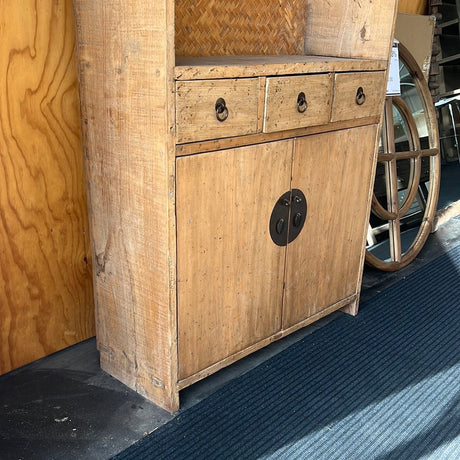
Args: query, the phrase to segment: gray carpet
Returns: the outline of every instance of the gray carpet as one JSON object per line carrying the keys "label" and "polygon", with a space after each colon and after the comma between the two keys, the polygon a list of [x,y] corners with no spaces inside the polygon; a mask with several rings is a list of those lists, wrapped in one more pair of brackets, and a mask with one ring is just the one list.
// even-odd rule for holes
{"label": "gray carpet", "polygon": [[347,459],[460,459],[460,361],[459,357],[460,247],[456,247],[361,305],[357,318],[343,315],[232,382],[118,455],[116,459],[254,459],[258,458]]}

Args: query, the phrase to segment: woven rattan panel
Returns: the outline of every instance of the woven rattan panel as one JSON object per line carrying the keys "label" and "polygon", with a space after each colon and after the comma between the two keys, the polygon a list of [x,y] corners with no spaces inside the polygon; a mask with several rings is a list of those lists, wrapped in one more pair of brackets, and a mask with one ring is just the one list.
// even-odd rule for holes
{"label": "woven rattan panel", "polygon": [[255,55],[300,55],[304,53],[305,28],[307,9],[307,0],[194,0],[175,0],[175,43],[177,56]]}

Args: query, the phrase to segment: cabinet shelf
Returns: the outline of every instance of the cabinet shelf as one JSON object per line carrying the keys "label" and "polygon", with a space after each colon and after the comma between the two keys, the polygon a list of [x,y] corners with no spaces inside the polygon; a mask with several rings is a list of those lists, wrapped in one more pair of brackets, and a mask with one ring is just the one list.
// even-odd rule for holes
{"label": "cabinet shelf", "polygon": [[273,55],[269,56],[221,56],[199,57],[176,57],[175,80],[219,79],[223,78],[283,75],[314,73],[363,71],[373,71],[386,70],[386,60],[342,58],[322,56],[300,55]]}

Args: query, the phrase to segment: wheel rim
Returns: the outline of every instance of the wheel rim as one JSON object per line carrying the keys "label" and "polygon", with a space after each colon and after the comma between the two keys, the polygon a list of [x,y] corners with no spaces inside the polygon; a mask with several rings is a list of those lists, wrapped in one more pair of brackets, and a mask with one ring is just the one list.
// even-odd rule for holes
{"label": "wheel rim", "polygon": [[[439,138],[436,117],[429,90],[420,69],[408,51],[400,43],[399,48],[402,83],[408,86],[400,97],[386,97],[381,136],[381,147],[378,157],[379,170],[384,171],[383,178],[377,174],[372,198],[370,228],[365,259],[368,264],[376,268],[387,271],[399,270],[413,261],[424,245],[432,227],[439,192],[440,174]],[[413,238],[415,223],[409,232],[402,234],[402,229],[407,227],[407,222],[415,221],[413,210],[417,203],[420,209],[416,214],[418,230]],[[375,235],[380,231],[382,240],[374,244]],[[423,147],[421,143],[420,128],[423,132]],[[414,106],[420,106],[421,110],[414,110]],[[422,167],[424,172],[421,179]]]}

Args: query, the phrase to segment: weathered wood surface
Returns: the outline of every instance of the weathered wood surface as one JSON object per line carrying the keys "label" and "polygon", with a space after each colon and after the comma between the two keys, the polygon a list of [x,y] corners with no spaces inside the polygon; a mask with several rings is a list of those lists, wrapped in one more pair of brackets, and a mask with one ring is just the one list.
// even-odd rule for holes
{"label": "weathered wood surface", "polygon": [[332,0],[320,1],[310,1],[308,5],[308,15],[306,27],[305,54],[325,56],[348,57],[374,59],[387,59],[392,41],[397,1],[379,0]]}
{"label": "weathered wood surface", "polygon": [[289,190],[293,144],[290,140],[181,158],[177,159],[178,310],[179,378],[183,379],[237,352],[274,334],[280,329],[285,255],[285,247],[276,246],[271,239],[268,224],[273,207],[280,196]]}
{"label": "weathered wood surface", "polygon": [[202,153],[255,144],[263,142],[270,142],[283,139],[298,137],[349,128],[349,127],[362,126],[378,123],[380,119],[380,115],[376,116],[356,119],[337,122],[285,131],[281,131],[270,133],[263,133],[252,135],[243,136],[182,144],[176,146],[176,156],[184,156],[198,153]]}
{"label": "weathered wood surface", "polygon": [[94,335],[94,315],[87,213],[74,49],[74,22],[71,1],[1,0],[0,5],[0,254],[0,374],[6,372]]}
{"label": "weathered wood surface", "polygon": [[[332,74],[323,74],[319,75],[310,75],[273,77],[267,78],[266,91],[266,104],[265,113],[264,132],[282,131],[311,126],[324,124],[328,122],[330,117],[333,91],[333,85]],[[298,101],[299,93],[303,92],[306,102],[304,106],[299,109],[305,112],[299,112]]]}
{"label": "weathered wood surface", "polygon": [[287,328],[318,313],[342,299],[359,293],[359,283],[362,266],[361,258],[364,245],[364,239],[368,210],[367,195],[373,179],[373,146],[376,139],[377,127],[375,125],[322,134],[296,139],[294,153],[292,187],[303,190],[307,201],[307,215],[304,227],[298,238],[287,246],[286,285],[283,318],[283,328]]}
{"label": "weathered wood surface", "polygon": [[174,57],[173,6],[171,1],[125,0],[75,0],[84,140],[91,207],[90,215],[95,262],[96,309],[98,326],[98,340],[102,368],[132,388],[171,411],[178,409],[177,379],[174,200],[174,114],[173,79]]}
{"label": "weathered wood surface", "polygon": [[316,73],[341,72],[385,70],[388,62],[384,59],[354,59],[324,56],[300,55],[275,55],[271,56],[221,56],[199,57],[176,57],[175,78],[179,80],[188,80],[212,78],[225,78],[284,75]]}
{"label": "weathered wood surface", "polygon": [[[358,73],[354,72],[350,73],[336,74],[334,86],[334,100],[332,108],[331,121],[333,122],[373,116],[381,115],[382,107],[382,95],[385,91],[386,77],[385,72],[380,72]],[[362,88],[365,99],[362,105],[358,105],[356,100],[358,88]]]}
{"label": "weathered wood surface", "polygon": [[[182,143],[257,133],[259,87],[257,77],[247,79],[233,79],[176,82],[176,114],[177,142]],[[228,117],[222,121],[217,119],[215,106],[218,99],[224,99]]]}
{"label": "weathered wood surface", "polygon": [[[263,234],[260,241],[252,236],[261,228],[267,231],[267,214],[279,195],[274,194],[282,170],[273,141],[285,146],[293,145],[295,136],[379,122],[381,110],[372,117],[272,133],[260,133],[265,112],[263,89],[269,76],[290,74],[385,70],[391,42],[395,3],[382,0],[342,1],[308,1],[306,50],[302,40],[291,42],[302,47],[289,57],[254,58],[252,62],[246,57],[189,59],[175,59],[174,52],[180,55],[180,39],[175,43],[174,11],[180,14],[179,2],[136,0],[74,0],[77,13],[84,132],[91,204],[92,239],[96,260],[96,283],[101,364],[105,370],[168,410],[178,409],[178,390],[254,349],[285,334],[277,307],[265,302],[269,290],[275,300],[279,289],[274,281],[275,266]],[[258,77],[254,110],[257,133],[176,145],[174,77],[179,81],[249,77]],[[361,269],[347,282],[347,289],[329,297],[330,304],[285,326],[291,331],[338,308],[357,304]],[[217,1],[194,4],[198,9],[220,5],[211,15],[219,16],[219,10],[237,4]],[[353,239],[351,262],[353,270],[364,258],[363,251]],[[374,138],[366,135],[364,149],[370,157],[365,167],[372,171]],[[242,9],[252,4],[251,16],[257,16],[261,1],[236,2]],[[364,210],[369,210],[370,194],[361,188]],[[314,147],[326,157],[330,154],[322,144]],[[303,53],[332,56],[336,58],[304,57]],[[323,253],[313,256],[334,259],[334,252]],[[220,229],[223,242],[211,240]],[[222,151],[191,156],[209,149]],[[289,27],[288,41],[297,36]],[[364,226],[362,211],[356,218]],[[204,257],[197,248],[206,249],[208,256]],[[320,230],[316,229],[316,238],[324,238]],[[208,54],[226,54],[223,49]],[[176,215],[178,252],[176,258]],[[347,229],[339,235],[348,238]],[[205,275],[215,277],[208,283]],[[190,2],[180,2],[188,9]],[[348,174],[355,179],[355,169]],[[348,261],[346,249],[341,254]]]}

